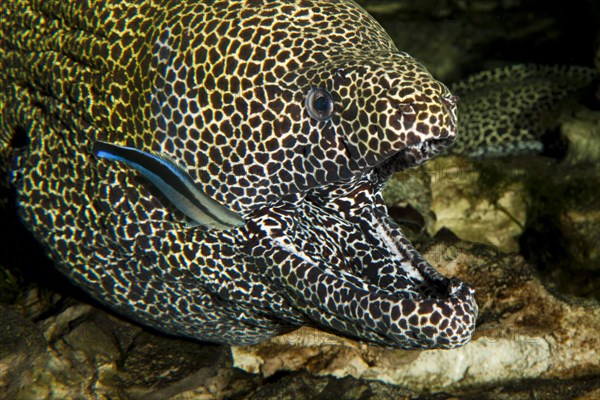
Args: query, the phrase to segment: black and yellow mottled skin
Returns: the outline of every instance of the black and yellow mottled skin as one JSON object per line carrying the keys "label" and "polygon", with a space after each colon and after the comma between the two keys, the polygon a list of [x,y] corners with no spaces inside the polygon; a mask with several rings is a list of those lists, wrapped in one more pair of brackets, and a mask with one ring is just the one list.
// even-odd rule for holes
{"label": "black and yellow mottled skin", "polygon": [[560,114],[560,108],[564,101],[576,95],[589,85],[599,76],[593,68],[578,66],[521,64],[508,66],[480,72],[452,85],[452,92],[460,97],[459,113],[461,116],[457,139],[447,150],[448,153],[466,155],[473,158],[494,157],[542,152],[544,145],[541,138],[549,131],[557,127]]}
{"label": "black and yellow mottled skin", "polygon": [[[353,1],[41,1],[6,2],[2,7],[0,51],[1,157],[11,177],[23,221],[48,250],[62,272],[100,301],[122,314],[168,333],[221,343],[251,344],[307,324],[372,343],[401,348],[450,348],[465,344],[472,337],[477,311],[472,289],[460,280],[442,277],[416,252],[387,213],[380,192],[392,172],[420,164],[452,142],[456,131],[455,98],[414,59],[398,50],[380,26]],[[246,225],[225,232],[186,225],[183,215],[134,170],[120,163],[93,157],[90,147],[98,140],[164,154],[183,166],[201,190],[243,217]],[[306,94],[317,86],[333,96],[333,115],[325,120],[312,119],[306,109]]]}

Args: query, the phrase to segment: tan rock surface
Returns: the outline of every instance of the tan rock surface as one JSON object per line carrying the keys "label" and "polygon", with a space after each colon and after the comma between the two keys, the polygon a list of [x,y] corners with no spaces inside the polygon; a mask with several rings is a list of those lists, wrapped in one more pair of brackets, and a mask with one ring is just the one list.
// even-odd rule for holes
{"label": "tan rock surface", "polygon": [[260,345],[232,348],[234,365],[250,372],[270,376],[280,371],[305,370],[315,375],[348,376],[380,381],[417,391],[456,390],[522,379],[567,378],[600,373],[600,308],[596,302],[583,302],[568,298],[560,298],[548,292],[535,276],[532,270],[519,256],[501,255],[482,246],[465,244],[453,245],[438,244],[424,254],[430,260],[446,264],[437,266],[442,271],[468,278],[477,287],[480,310],[479,327],[474,341],[460,349],[448,350],[416,351],[389,350],[365,345],[307,328],[279,337]]}
{"label": "tan rock surface", "polygon": [[435,223],[429,229],[429,233],[433,236],[443,228],[449,229],[463,240],[487,244],[505,252],[514,252],[519,250],[518,237],[522,233],[526,217],[526,206],[527,196],[520,181],[513,183],[503,188],[500,194],[493,197],[488,193],[482,192],[477,184],[481,173],[472,162],[466,159],[457,157],[446,157],[433,160],[426,165],[431,175],[432,209],[437,218]]}

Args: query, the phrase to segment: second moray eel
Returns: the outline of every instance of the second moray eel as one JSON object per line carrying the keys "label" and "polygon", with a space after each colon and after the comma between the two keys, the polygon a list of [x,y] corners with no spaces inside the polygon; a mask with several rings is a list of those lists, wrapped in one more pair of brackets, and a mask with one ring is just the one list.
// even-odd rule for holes
{"label": "second moray eel", "polygon": [[460,96],[459,107],[460,122],[456,141],[446,149],[446,153],[462,155],[474,158],[495,157],[532,153],[538,153],[544,150],[543,136],[557,127],[560,115],[560,110],[565,100],[575,97],[598,78],[598,72],[593,68],[578,66],[517,64],[480,72],[452,85],[452,93]]}

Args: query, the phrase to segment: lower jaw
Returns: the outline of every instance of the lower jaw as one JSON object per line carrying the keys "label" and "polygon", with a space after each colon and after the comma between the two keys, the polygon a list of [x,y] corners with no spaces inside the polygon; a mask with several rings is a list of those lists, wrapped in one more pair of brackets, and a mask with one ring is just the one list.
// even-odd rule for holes
{"label": "lower jaw", "polygon": [[[328,209],[317,206],[311,210],[302,210],[303,222],[293,218],[294,212],[288,213],[288,220],[278,214],[282,229],[276,237],[272,228],[264,229],[257,225],[264,244],[260,257],[267,263],[277,261],[270,269],[273,287],[315,325],[341,335],[394,348],[451,348],[463,345],[470,340],[474,328],[477,311],[473,289],[455,278],[449,279],[441,275],[419,255],[388,215],[378,193],[372,193],[372,186],[366,185],[361,193],[360,187],[345,198],[338,198]],[[329,263],[326,256],[314,257],[303,250],[324,244],[315,232],[327,232],[331,235],[343,233],[353,227],[354,236],[361,237],[360,241],[346,244],[372,250],[354,259],[351,269]],[[328,227],[318,226],[332,210],[339,210],[339,204],[352,204],[358,197],[364,200],[344,211],[338,221],[345,221],[343,226]],[[346,249],[336,259],[343,259],[345,254],[357,254],[356,249]],[[268,211],[277,214],[277,208]]]}

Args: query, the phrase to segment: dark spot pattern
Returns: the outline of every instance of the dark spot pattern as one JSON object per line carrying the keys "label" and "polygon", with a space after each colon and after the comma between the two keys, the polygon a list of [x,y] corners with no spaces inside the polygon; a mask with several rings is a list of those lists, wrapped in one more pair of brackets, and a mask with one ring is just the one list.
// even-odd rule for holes
{"label": "dark spot pattern", "polygon": [[448,153],[465,155],[474,158],[533,153],[543,151],[542,135],[557,127],[560,107],[564,101],[592,83],[599,76],[597,71],[592,68],[576,66],[518,64],[511,66],[480,72],[452,85],[452,92],[460,97],[459,105],[460,121],[459,133],[454,144],[448,148]]}
{"label": "dark spot pattern", "polygon": [[[367,13],[351,1],[289,0],[265,2],[241,1],[174,1],[156,2],[20,0],[2,6],[0,84],[2,161],[13,158],[12,183],[17,190],[20,215],[67,276],[102,302],[122,314],[168,333],[221,343],[252,344],[308,324],[363,341],[398,348],[452,348],[470,341],[478,312],[473,289],[459,280],[441,276],[419,255],[388,215],[380,193],[391,173],[420,164],[453,142],[456,128],[456,98],[409,55],[397,50],[388,35]],[[164,154],[186,170],[205,193],[244,217],[247,225],[226,232],[186,226],[182,215],[132,169],[118,163],[93,158],[89,150],[96,139]],[[316,120],[306,111],[305,100],[312,87],[324,89],[333,102],[316,104],[329,115]],[[14,150],[11,138],[18,134],[25,146]]]}

